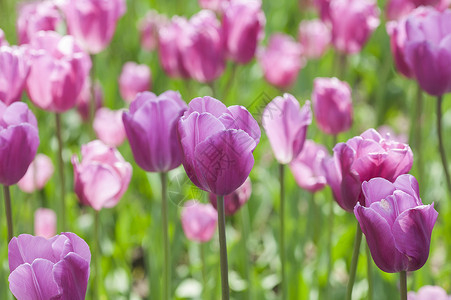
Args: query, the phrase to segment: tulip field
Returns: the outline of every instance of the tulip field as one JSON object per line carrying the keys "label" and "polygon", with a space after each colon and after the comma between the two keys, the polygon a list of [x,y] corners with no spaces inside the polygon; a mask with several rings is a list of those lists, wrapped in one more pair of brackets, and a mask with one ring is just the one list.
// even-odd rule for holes
{"label": "tulip field", "polygon": [[451,0],[298,0],[284,1],[254,0],[0,0],[0,279],[0,299],[36,300],[127,299],[237,299],[363,299],[440,300],[451,299],[451,126]]}

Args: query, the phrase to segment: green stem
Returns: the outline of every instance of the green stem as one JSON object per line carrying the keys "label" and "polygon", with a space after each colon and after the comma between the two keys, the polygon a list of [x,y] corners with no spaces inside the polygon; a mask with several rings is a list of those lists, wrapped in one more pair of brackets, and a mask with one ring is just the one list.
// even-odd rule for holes
{"label": "green stem", "polygon": [[4,185],[3,188],[4,198],[5,206],[5,210],[7,221],[8,240],[8,244],[9,242],[13,237],[13,223],[12,219],[11,202],[11,198],[10,193],[9,186]]}
{"label": "green stem", "polygon": [[350,271],[348,284],[347,287],[347,294],[346,298],[347,300],[351,300],[352,298],[352,292],[355,279],[359,255],[360,247],[362,236],[362,232],[360,226],[360,225],[357,221],[357,226],[355,240],[353,253],[352,258]]}
{"label": "green stem", "polygon": [[58,168],[60,180],[60,215],[58,219],[60,220],[60,225],[59,232],[62,232],[66,230],[66,214],[65,191],[65,178],[64,173],[63,150],[63,145],[61,129],[61,115],[58,113],[55,114],[56,126],[56,133],[58,144]]}
{"label": "green stem", "polygon": [[366,245],[367,264],[367,272],[368,290],[368,294],[367,298],[368,300],[372,300],[373,298],[373,282],[372,263],[372,259],[368,245]]}
{"label": "green stem", "polygon": [[207,261],[206,260],[205,249],[206,243],[200,243],[200,251],[202,268],[201,269],[202,273],[203,287],[204,294],[206,290],[207,292],[207,276],[206,265]]}
{"label": "green stem", "polygon": [[163,172],[160,175],[162,191],[162,211],[163,233],[164,260],[163,281],[163,299],[167,300],[171,298],[170,288],[171,284],[170,265],[170,250],[169,246],[168,221],[167,196],[167,173]]}
{"label": "green stem", "polygon": [[89,130],[90,136],[91,138],[95,138],[95,134],[93,128],[93,124],[95,116],[96,110],[95,88],[95,55],[90,55],[91,59],[92,65],[90,73],[91,87],[91,92],[90,90],[91,95],[89,103],[89,112],[88,110],[89,116]]}
{"label": "green stem", "polygon": [[415,107],[416,107],[414,116],[411,120],[411,140],[413,140],[413,144],[416,152],[416,162],[418,170],[418,181],[422,183],[423,173],[422,145],[422,124],[423,102],[423,96],[422,98],[423,93],[421,87],[417,84],[417,92],[416,103]]}
{"label": "green stem", "polygon": [[225,103],[228,96],[233,86],[234,80],[236,76],[237,65],[236,63],[232,63],[232,65],[229,78],[228,78],[227,82],[223,91],[223,96],[222,101]]}
{"label": "green stem", "polygon": [[284,175],[284,165],[279,163],[279,168],[280,190],[280,211],[279,215],[280,219],[280,248],[281,270],[281,285],[282,295],[281,299],[286,299],[286,279],[285,260],[286,262],[285,253],[285,240],[284,236],[285,228],[285,213],[284,215],[285,207],[285,198]]}
{"label": "green stem", "polygon": [[407,284],[406,271],[401,271],[400,274],[400,299],[403,300],[407,300]]}
{"label": "green stem", "polygon": [[93,283],[94,284],[93,289],[93,295],[94,295],[93,299],[99,299],[99,293],[101,278],[99,261],[100,251],[100,242],[99,238],[100,222],[100,215],[99,217],[100,212],[96,210],[94,210],[94,240],[95,250],[93,260],[94,258],[94,275],[95,275]]}
{"label": "green stem", "polygon": [[443,140],[442,125],[442,106],[443,98],[442,96],[438,96],[437,107],[437,128],[439,143],[439,149],[441,158],[447,186],[449,194],[450,192],[451,194],[451,185],[450,174],[449,174],[447,161],[445,151]]}
{"label": "green stem", "polygon": [[226,240],[225,225],[224,199],[224,196],[219,195],[217,196],[218,220],[219,234],[220,254],[221,280],[222,300],[229,300],[229,292],[228,273],[227,250]]}
{"label": "green stem", "polygon": [[[248,249],[247,242],[249,238],[250,225],[249,224],[249,214],[248,209],[246,205],[244,205],[241,209],[242,232],[242,240],[244,253],[248,254]],[[250,275],[250,264],[249,257],[248,255],[244,255],[245,263],[245,275],[247,282],[247,295],[246,299],[251,299],[251,291],[252,285]]]}

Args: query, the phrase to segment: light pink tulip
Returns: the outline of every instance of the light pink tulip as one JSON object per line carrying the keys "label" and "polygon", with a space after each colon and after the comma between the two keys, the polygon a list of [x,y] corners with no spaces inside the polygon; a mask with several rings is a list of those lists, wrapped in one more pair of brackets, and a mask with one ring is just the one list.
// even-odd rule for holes
{"label": "light pink tulip", "polygon": [[97,136],[101,141],[110,146],[116,147],[122,144],[126,137],[125,130],[122,120],[122,116],[123,110],[118,110],[114,111],[104,107],[98,110],[95,115],[93,126]]}
{"label": "light pink tulip", "polygon": [[216,229],[217,221],[217,213],[213,206],[209,203],[205,204],[200,203],[194,200],[190,200],[185,203],[181,213],[181,217],[182,227],[187,238],[190,240],[198,242],[206,242],[212,239]]}
{"label": "light pink tulip", "polygon": [[6,39],[5,36],[5,35],[2,29],[0,27],[0,47],[3,46],[8,46],[9,44]]}
{"label": "light pink tulip", "polygon": [[56,214],[53,210],[45,208],[40,208],[35,211],[34,218],[34,228],[35,236],[40,236],[44,237],[48,239],[56,235],[57,218]]}
{"label": "light pink tulip", "polygon": [[119,87],[121,96],[127,103],[131,103],[139,92],[150,91],[151,89],[151,70],[147,65],[134,63],[135,62],[128,62],[124,64],[121,74],[119,78]]}
{"label": "light pink tulip", "polygon": [[324,54],[328,47],[331,41],[331,32],[329,27],[325,23],[318,19],[314,20],[302,21],[299,26],[298,36],[298,40],[302,47],[303,51],[303,55],[307,58],[314,58],[312,59],[320,58]]}
{"label": "light pink tulip", "polygon": [[160,28],[164,26],[168,21],[165,16],[159,14],[155,11],[151,10],[145,16],[138,24],[138,29],[140,33],[140,37],[141,47],[145,50],[150,52],[156,49],[158,44],[158,37]]}
{"label": "light pink tulip", "polygon": [[52,176],[54,171],[53,163],[49,157],[43,154],[37,154],[33,162],[29,166],[27,171],[20,181],[17,184],[21,190],[27,193],[32,193],[36,190],[41,190],[46,184]]}
{"label": "light pink tulip", "polygon": [[413,292],[412,291],[408,293],[407,298],[409,300],[451,300],[451,296],[448,296],[445,290],[441,287],[437,286],[432,286],[428,285],[420,288],[417,293]]}
{"label": "light pink tulip", "polygon": [[[91,85],[91,81],[90,77],[87,77],[84,85],[83,86],[82,90],[79,95],[77,101],[77,109],[79,114],[84,122],[88,121],[90,113],[91,107],[92,89]],[[95,111],[96,111],[103,106],[103,101],[104,97],[102,87],[98,81],[94,85],[94,91]]]}
{"label": "light pink tulip", "polygon": [[30,67],[29,62],[23,47],[18,47],[0,46],[0,100],[7,105],[9,105],[14,102],[21,100],[22,93],[25,87],[25,83],[28,76]]}

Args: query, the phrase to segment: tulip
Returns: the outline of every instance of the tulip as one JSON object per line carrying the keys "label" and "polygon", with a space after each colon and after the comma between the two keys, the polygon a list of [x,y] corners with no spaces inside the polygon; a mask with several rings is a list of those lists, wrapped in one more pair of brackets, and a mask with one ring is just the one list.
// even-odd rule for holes
{"label": "tulip", "polygon": [[222,12],[225,5],[226,5],[231,1],[229,0],[198,0],[200,7],[204,9],[209,9],[216,12],[220,13]]}
{"label": "tulip", "polygon": [[313,4],[317,9],[319,13],[321,20],[329,22],[331,18],[330,13],[330,3],[334,0],[313,0]]}
{"label": "tulip", "polygon": [[36,190],[41,190],[46,184],[52,176],[54,171],[53,163],[49,157],[43,154],[37,154],[33,162],[29,166],[27,171],[17,184],[19,188],[23,191],[27,193],[32,193]]}
{"label": "tulip", "polygon": [[445,290],[442,288],[438,286],[424,286],[419,289],[417,293],[413,292],[409,292],[408,295],[408,300],[432,300],[430,299],[439,300],[450,300],[451,296],[448,296]]}
{"label": "tulip", "polygon": [[[91,101],[91,97],[92,85],[90,77],[87,77],[82,89],[78,97],[76,107],[77,105],[77,110],[80,116],[84,122],[87,122],[89,119]],[[95,109],[94,114],[103,104],[103,99],[104,97],[102,87],[99,82],[95,82],[94,87],[94,93]]]}
{"label": "tulip", "polygon": [[121,97],[128,103],[134,100],[137,94],[141,92],[147,91],[151,89],[151,72],[150,68],[146,65],[140,65],[133,62],[128,62],[124,64],[121,74],[119,78],[119,86]]}
{"label": "tulip", "polygon": [[2,46],[0,49],[0,101],[8,105],[16,101],[20,101],[27,77],[29,73],[30,66],[24,48],[16,48],[18,47],[11,48],[7,46]]}
{"label": "tulip", "polygon": [[0,27],[0,47],[3,46],[8,46],[9,44],[6,39],[5,36],[5,35],[2,29]]}
{"label": "tulip", "polygon": [[165,16],[159,14],[155,11],[151,10],[145,16],[138,24],[138,29],[140,33],[140,37],[141,47],[145,50],[150,52],[156,49],[158,45],[158,40],[159,30],[168,22]]}
{"label": "tulip", "polygon": [[263,38],[264,34],[263,28],[266,21],[265,16],[261,8],[261,1],[259,0],[246,1],[240,0],[234,0],[224,9],[224,13],[222,19],[222,25],[226,47],[226,53],[229,58],[237,63],[244,64],[248,63],[255,55],[258,42]]}
{"label": "tulip", "polygon": [[37,236],[33,236],[26,234],[22,234],[12,239],[8,246],[8,255],[10,272],[9,281],[10,290],[17,299],[25,300],[40,299],[66,299],[83,300],[85,297],[89,276],[91,255],[89,248],[85,241],[73,233],[67,232],[49,239]]}
{"label": "tulip", "polygon": [[127,189],[131,178],[132,168],[130,164],[124,160],[121,154],[116,149],[103,144],[99,139],[82,146],[81,150],[82,156],[81,164],[76,154],[72,158],[72,162],[74,169],[74,190],[82,204],[91,206],[94,210],[99,211],[103,208],[110,208],[115,206]]}
{"label": "tulip", "polygon": [[298,40],[302,47],[303,51],[303,55],[307,58],[317,59],[323,56],[329,45],[331,41],[331,32],[328,26],[322,21],[317,19],[317,20],[302,21],[299,25],[298,36]]}
{"label": "tulip", "polygon": [[185,203],[181,213],[181,217],[182,227],[185,234],[188,239],[193,241],[200,242],[207,242],[211,240],[216,230],[217,222],[218,220],[216,211],[211,204],[203,204],[198,202],[194,200],[190,200]]}
{"label": "tulip", "polygon": [[125,130],[122,119],[123,110],[118,110],[114,111],[107,108],[100,108],[96,113],[93,124],[94,130],[98,138],[105,144],[113,147],[117,147],[122,144],[126,137]]}
{"label": "tulip", "polygon": [[48,239],[56,235],[56,226],[57,218],[56,214],[53,210],[44,208],[40,208],[35,211],[34,218],[34,227],[35,235],[44,237]]}
{"label": "tulip", "polygon": [[[242,185],[236,190],[230,194],[224,196],[225,215],[230,216],[236,213],[249,199],[251,195],[252,191],[252,187],[250,178],[248,177]],[[215,194],[211,193],[209,195],[209,199],[214,208],[217,209],[217,198]]]}
{"label": "tulip", "polygon": [[101,0],[80,0],[76,1],[68,0],[63,0],[61,4],[61,8],[65,16],[69,33],[79,42],[83,49],[92,54],[96,54],[104,50],[110,42],[114,34],[117,21],[126,11],[126,0],[111,0],[107,1]]}
{"label": "tulip", "polygon": [[303,107],[301,108],[296,98],[290,94],[286,93],[282,97],[278,96],[266,106],[262,116],[262,125],[265,130],[271,145],[274,154],[277,160],[281,164],[287,164],[297,157],[302,150],[305,140],[308,126],[311,122],[311,116],[310,101],[306,101]]}
{"label": "tulip", "polygon": [[314,81],[314,89],[312,94],[313,110],[319,129],[328,134],[335,135],[349,130],[352,124],[353,113],[351,93],[351,89],[348,83],[341,81],[336,78],[316,78]]}
{"label": "tulip", "polygon": [[282,34],[275,34],[270,37],[269,43],[266,49],[260,51],[258,57],[259,63],[263,71],[265,79],[271,84],[280,88],[287,88],[291,86],[297,78],[299,71],[304,66],[304,61],[301,57],[302,53],[302,47],[290,36]]}
{"label": "tulip", "polygon": [[354,209],[355,215],[360,224],[363,233],[365,234],[372,257],[378,267],[385,272],[391,273],[405,271],[415,271],[422,267],[428,259],[431,234],[438,214],[433,205],[423,205],[419,195],[418,181],[412,175],[406,174],[398,177],[393,183],[383,178],[374,178],[362,184],[362,189],[365,199],[365,207],[358,202]]}

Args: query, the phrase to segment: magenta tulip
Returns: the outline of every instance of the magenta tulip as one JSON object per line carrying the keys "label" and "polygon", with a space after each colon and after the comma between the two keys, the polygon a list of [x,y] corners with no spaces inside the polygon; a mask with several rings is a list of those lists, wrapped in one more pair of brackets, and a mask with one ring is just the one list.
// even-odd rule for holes
{"label": "magenta tulip", "polygon": [[351,93],[351,89],[348,83],[341,81],[336,78],[316,78],[314,81],[314,87],[312,95],[313,111],[319,128],[324,132],[331,135],[336,135],[347,130],[351,127],[353,118],[353,113]]}
{"label": "magenta tulip", "polygon": [[122,144],[126,137],[124,125],[122,119],[123,110],[118,110],[114,111],[107,108],[100,108],[96,113],[94,118],[93,127],[96,134],[99,139],[107,145],[114,147],[116,147]]}
{"label": "magenta tulip", "polygon": [[248,63],[255,55],[258,42],[263,38],[264,34],[263,29],[266,21],[265,16],[261,8],[261,0],[244,1],[242,0],[235,0],[225,7],[222,19],[222,25],[226,47],[226,53],[229,58],[237,63],[244,64]]}
{"label": "magenta tulip", "polygon": [[23,191],[27,193],[32,193],[36,190],[41,190],[46,184],[52,176],[54,171],[53,163],[49,157],[43,154],[37,154],[33,162],[29,166],[27,171],[17,184],[19,188]]}
{"label": "magenta tulip", "polygon": [[179,166],[182,161],[182,153],[178,143],[177,132],[177,122],[187,108],[186,104],[182,99],[178,92],[171,91],[167,91],[158,96],[150,92],[139,93],[135,100],[131,103],[129,112],[124,112],[122,118],[125,129],[136,163],[144,170],[150,172],[166,172]]}
{"label": "magenta tulip", "polygon": [[34,231],[36,236],[41,236],[49,239],[56,235],[57,218],[56,214],[53,210],[45,208],[40,208],[35,211],[34,218]]}
{"label": "magenta tulip", "polygon": [[0,27],[0,47],[3,46],[7,46],[9,45],[8,41],[7,41],[3,30]]}
{"label": "magenta tulip", "polygon": [[442,288],[438,286],[424,286],[419,289],[417,293],[413,292],[409,292],[408,295],[408,300],[451,300],[451,296],[448,296],[445,290]]}
{"label": "magenta tulip", "polygon": [[89,276],[91,255],[88,244],[74,233],[66,232],[49,239],[42,237],[23,234],[13,238],[8,245],[8,256],[10,272],[9,281],[10,290],[17,299],[24,300],[49,299],[63,299],[84,300],[86,292]]}
{"label": "magenta tulip", "polygon": [[0,102],[0,138],[2,142],[0,149],[0,184],[9,186],[17,183],[25,174],[29,166],[32,162],[36,154],[37,148],[39,144],[39,136],[36,118],[26,104],[21,102],[17,102],[7,106]]}
{"label": "magenta tulip", "polygon": [[96,54],[104,50],[108,45],[113,37],[118,20],[126,11],[126,0],[79,0],[75,1],[69,0],[63,0],[61,6],[63,12],[67,21],[68,33],[75,37],[84,50],[92,54]]}
{"label": "magenta tulip", "polygon": [[267,105],[262,116],[262,123],[271,145],[275,157],[280,164],[288,164],[299,155],[304,145],[308,127],[311,123],[312,118],[311,116],[310,101],[306,101],[303,107],[301,108],[296,98],[290,94],[286,93],[282,97],[278,96]]}
{"label": "magenta tulip", "polygon": [[74,107],[88,75],[91,67],[91,61],[88,55],[77,46],[72,36],[61,36],[55,32],[49,31],[41,31],[37,35],[31,42],[31,63],[30,72],[27,81],[27,89],[29,97],[34,104],[44,110],[61,113],[66,111]]}
{"label": "magenta tulip", "polygon": [[423,205],[419,195],[418,181],[412,175],[406,174],[398,177],[393,183],[383,178],[374,178],[362,184],[362,189],[365,199],[365,207],[358,202],[354,209],[355,215],[366,238],[373,260],[380,269],[389,273],[417,270],[423,266],[427,260],[429,253],[429,249],[432,230],[438,215],[433,205]]}
{"label": "magenta tulip", "polygon": [[298,40],[302,47],[303,51],[303,55],[307,58],[316,59],[322,57],[329,46],[331,41],[331,31],[329,27],[323,22],[318,19],[316,20],[310,20],[302,21],[299,25],[298,36]]}
{"label": "magenta tulip", "polygon": [[133,62],[128,62],[123,65],[122,71],[119,78],[119,88],[121,96],[125,101],[129,103],[134,100],[138,93],[151,90],[151,72],[150,68],[146,65],[142,64],[141,65]]}
{"label": "magenta tulip", "polygon": [[249,175],[254,163],[253,152],[259,141],[261,133],[257,122],[243,106],[231,106],[227,108],[221,101],[208,96],[201,98],[196,98],[191,101],[188,109],[180,120],[178,126],[178,134],[183,153],[183,165],[188,176],[194,184],[203,190],[219,195],[226,195],[231,193],[241,186]]}
{"label": "magenta tulip", "polygon": [[74,169],[74,189],[81,203],[90,206],[97,211],[103,208],[110,208],[115,206],[119,201],[127,189],[131,178],[132,168],[130,164],[124,160],[121,154],[116,149],[103,144],[99,139],[82,146],[81,150],[82,158],[81,164],[76,154],[72,158],[72,162]]}
{"label": "magenta tulip", "polygon": [[188,239],[193,241],[200,242],[206,242],[211,240],[216,230],[217,222],[217,215],[216,211],[211,204],[203,204],[198,202],[194,200],[190,200],[185,203],[181,213],[181,217],[182,227],[185,234]]}
{"label": "magenta tulip", "polygon": [[28,76],[30,68],[28,59],[25,52],[25,48],[21,47],[20,48],[16,47],[11,48],[7,46],[0,46],[0,100],[7,105],[9,105],[14,102],[21,100],[22,93],[25,87],[26,80]]}
{"label": "magenta tulip", "polygon": [[[242,185],[236,190],[230,194],[224,196],[224,209],[225,215],[231,216],[237,212],[249,199],[251,195],[252,191],[252,187],[250,178],[248,177]],[[209,195],[209,199],[214,208],[217,209],[217,198],[215,194],[211,193]]]}
{"label": "magenta tulip", "polygon": [[[86,80],[78,97],[76,106],[79,114],[83,121],[86,122],[90,119],[89,118],[91,108],[91,104],[92,94],[91,96],[92,89],[92,85],[90,77],[87,77]],[[95,103],[94,107],[96,112],[98,109],[102,107],[104,101],[104,97],[102,87],[98,81],[94,85],[94,99]]]}
{"label": "magenta tulip", "polygon": [[263,71],[265,79],[271,84],[280,88],[289,88],[296,80],[300,70],[304,66],[304,61],[301,56],[302,54],[302,47],[290,36],[282,34],[273,34],[270,38],[267,48],[260,51],[258,57],[259,63]]}
{"label": "magenta tulip", "polygon": [[389,139],[384,139],[375,129],[369,129],[360,135],[350,139],[345,143],[339,143],[334,148],[334,157],[329,160],[325,161],[326,176],[328,184],[330,185],[335,199],[340,206],[348,212],[352,212],[357,202],[365,206],[365,199],[361,191],[361,183],[376,177],[381,177],[393,182],[397,177],[410,171],[413,163],[413,155],[412,151],[408,145]]}
{"label": "magenta tulip", "polygon": [[156,49],[158,44],[158,37],[160,28],[164,26],[168,21],[165,16],[159,14],[155,11],[151,10],[145,16],[138,24],[138,29],[140,33],[140,37],[141,47],[145,50],[150,52]]}

